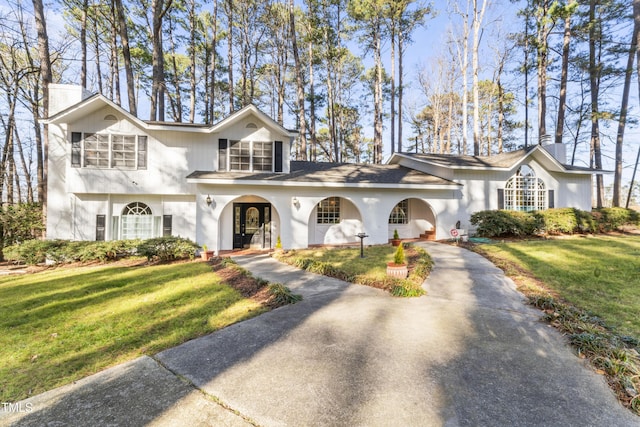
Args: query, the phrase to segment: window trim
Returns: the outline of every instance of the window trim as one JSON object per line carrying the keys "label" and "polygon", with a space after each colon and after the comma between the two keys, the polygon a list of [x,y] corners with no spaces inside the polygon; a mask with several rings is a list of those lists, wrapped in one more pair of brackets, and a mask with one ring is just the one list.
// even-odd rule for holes
{"label": "window trim", "polygon": [[[112,133],[82,132],[71,132],[71,148],[70,163],[72,168],[101,169],[130,170],[146,170],[148,162],[148,137],[143,135]],[[126,156],[127,153],[132,153],[128,161],[134,161],[134,166],[128,166],[116,165],[116,162],[127,161]],[[87,138],[92,138],[95,137],[96,148],[87,150]],[[134,138],[133,145],[133,151],[123,149],[129,138]],[[87,152],[95,153],[95,158],[89,157],[90,161],[97,164],[87,164]],[[105,143],[104,137],[106,137],[107,150],[100,147],[100,145]],[[123,153],[123,159],[115,159],[117,153]],[[117,149],[113,147],[117,144],[122,144],[122,149]],[[106,159],[100,155],[100,153],[106,153]],[[118,138],[122,141],[113,141]]]}
{"label": "window trim", "polygon": [[409,199],[403,199],[394,206],[390,212],[388,220],[388,224],[395,225],[405,225],[409,223],[410,219],[409,203]]}
{"label": "window trim", "polygon": [[541,178],[537,177],[534,170],[528,164],[523,164],[518,169],[515,175],[508,179],[502,192],[498,190],[498,200],[499,208],[502,201],[502,209],[508,210],[529,212],[532,211],[546,210],[549,206],[549,194],[553,195],[547,187],[545,183]]}
{"label": "window trim", "polygon": [[[218,170],[223,171],[242,172],[249,173],[264,172],[269,173],[282,171],[282,159],[277,156],[279,147],[281,156],[282,147],[277,145],[279,141],[259,140],[252,140],[240,139],[236,140],[218,139]],[[258,159],[262,159],[260,168],[257,162]],[[248,156],[243,152],[243,150],[248,151]],[[270,146],[265,150],[264,145]],[[265,165],[270,167],[264,170]],[[270,152],[269,156],[263,155]],[[239,161],[233,161],[237,157]],[[249,167],[243,168],[246,164]]]}
{"label": "window trim", "polygon": [[328,225],[339,224],[341,219],[341,198],[339,197],[332,196],[324,199],[319,202],[316,207],[316,223],[320,225]]}

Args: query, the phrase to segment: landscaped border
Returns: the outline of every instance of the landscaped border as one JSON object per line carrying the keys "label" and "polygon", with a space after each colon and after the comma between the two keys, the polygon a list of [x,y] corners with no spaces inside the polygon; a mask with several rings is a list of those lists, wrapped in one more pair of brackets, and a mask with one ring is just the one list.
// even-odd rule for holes
{"label": "landscaped border", "polygon": [[[387,277],[383,279],[370,277],[365,274],[356,275],[350,274],[330,263],[299,256],[297,251],[276,251],[271,255],[279,261],[310,272],[320,274],[356,284],[364,285],[386,290],[395,296],[411,297],[425,295],[426,291],[422,288],[422,284],[429,274],[434,265],[427,251],[420,247],[410,244],[405,244],[409,275],[406,279]],[[384,264],[384,260],[380,260],[380,264]]]}

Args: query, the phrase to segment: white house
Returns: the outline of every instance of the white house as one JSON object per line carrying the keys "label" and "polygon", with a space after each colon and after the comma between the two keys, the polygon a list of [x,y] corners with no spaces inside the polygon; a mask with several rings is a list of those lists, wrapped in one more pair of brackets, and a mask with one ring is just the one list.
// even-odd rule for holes
{"label": "white house", "polygon": [[280,236],[284,248],[302,248],[317,244],[339,244],[359,241],[355,234],[367,233],[366,244],[385,244],[396,229],[402,238],[414,238],[427,233],[439,239],[449,237],[449,232],[459,221],[463,228],[470,228],[469,219],[473,212],[489,209],[533,210],[564,206],[591,210],[591,169],[566,166],[562,146],[535,147],[490,157],[483,157],[395,153],[387,165],[359,165],[290,161],[291,146],[298,132],[284,128],[253,105],[240,109],[213,126],[140,120],[101,95],[89,95],[80,87],[68,85],[50,85],[49,133],[47,237],[51,239],[104,240],[156,237],[166,235],[187,237],[216,251],[248,247],[271,248]]}

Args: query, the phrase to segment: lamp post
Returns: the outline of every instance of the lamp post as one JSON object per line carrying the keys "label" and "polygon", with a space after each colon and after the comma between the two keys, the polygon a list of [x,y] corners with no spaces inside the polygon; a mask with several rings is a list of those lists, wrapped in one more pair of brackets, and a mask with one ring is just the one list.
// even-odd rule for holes
{"label": "lamp post", "polygon": [[356,236],[361,239],[360,246],[360,258],[364,258],[363,243],[364,238],[368,237],[368,235],[364,233],[358,233]]}

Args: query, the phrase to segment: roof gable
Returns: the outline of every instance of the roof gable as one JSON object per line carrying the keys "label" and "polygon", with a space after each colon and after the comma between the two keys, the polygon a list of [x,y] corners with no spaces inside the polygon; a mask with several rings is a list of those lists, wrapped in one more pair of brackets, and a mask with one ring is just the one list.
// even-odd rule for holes
{"label": "roof gable", "polygon": [[261,122],[272,131],[292,138],[299,134],[295,131],[288,130],[264,113],[254,105],[250,104],[232,113],[214,125],[209,125],[175,122],[168,122],[146,121],[141,120],[117,104],[100,94],[95,94],[47,118],[41,121],[46,124],[67,123],[73,122],[106,106],[113,108],[120,114],[140,127],[147,130],[170,130],[186,132],[209,133],[217,133],[245,118],[252,116]]}
{"label": "roof gable", "polygon": [[389,161],[392,164],[396,163],[403,164],[403,159],[409,159],[416,163],[424,164],[429,170],[431,166],[436,169],[455,170],[476,170],[480,171],[484,170],[488,171],[493,170],[510,170],[526,161],[530,158],[534,158],[538,162],[550,171],[570,173],[602,173],[606,171],[578,167],[562,164],[542,146],[535,145],[515,151],[501,153],[493,156],[480,156],[440,154],[395,153]]}

